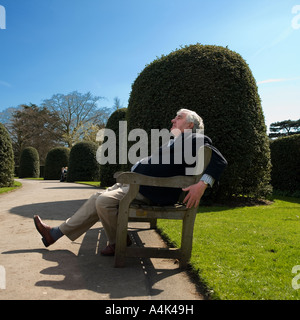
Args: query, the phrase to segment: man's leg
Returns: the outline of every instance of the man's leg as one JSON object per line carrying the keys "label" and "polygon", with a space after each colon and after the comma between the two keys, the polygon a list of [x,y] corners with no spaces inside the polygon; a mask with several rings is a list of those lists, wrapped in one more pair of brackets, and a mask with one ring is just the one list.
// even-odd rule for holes
{"label": "man's leg", "polygon": [[[107,236],[109,243],[105,249],[100,252],[104,255],[114,255],[115,249],[116,238],[117,228],[118,212],[119,204],[120,200],[125,196],[129,189],[129,185],[117,184],[107,192],[104,193],[99,196],[96,201],[96,207],[98,214]],[[136,198],[139,200],[149,204],[150,201],[138,193]],[[128,235],[127,240],[127,246],[131,245],[131,241]]]}
{"label": "man's leg", "polygon": [[113,186],[106,189],[93,195],[78,209],[74,215],[59,226],[59,228],[63,234],[67,236],[70,240],[74,241],[80,236],[92,227],[95,223],[99,221],[99,215],[97,214],[96,203],[97,199],[103,194],[110,193],[108,192],[112,191],[117,194],[120,188],[121,184],[114,184]]}
{"label": "man's leg", "polygon": [[72,217],[68,219],[59,226],[59,228],[63,234],[67,236],[70,240],[74,241],[75,240],[92,227],[95,223],[99,221],[95,204],[97,199],[101,193],[96,193],[89,198],[76,212]]}
{"label": "man's leg", "polygon": [[70,239],[74,241],[96,223],[99,219],[96,209],[95,204],[97,197],[102,193],[96,193],[89,198],[76,212],[72,217],[68,219],[58,227],[51,228],[51,227],[43,223],[39,216],[34,216],[34,222],[36,227],[38,231],[42,236],[42,240],[45,246],[47,247],[57,241],[61,236],[66,235]]}
{"label": "man's leg", "polygon": [[99,196],[96,201],[96,208],[97,212],[105,231],[110,245],[114,245],[115,244],[118,214],[118,209],[120,200],[125,196],[129,189],[129,185],[115,184],[111,189],[104,193]]}
{"label": "man's leg", "polygon": [[[100,218],[110,244],[114,246],[116,240],[117,218],[119,202],[129,190],[129,186],[117,183],[103,192],[92,195],[76,212],[72,217],[68,219],[58,227],[52,228],[44,224],[38,216],[33,217],[37,229],[42,236],[45,246],[48,246],[52,244],[63,235],[66,235],[69,239],[73,241],[75,240],[94,225]],[[139,200],[145,200],[146,203],[148,200],[138,193]],[[54,232],[58,234],[58,238],[53,237]],[[131,243],[128,240],[128,245]],[[112,254],[114,254],[113,250]]]}

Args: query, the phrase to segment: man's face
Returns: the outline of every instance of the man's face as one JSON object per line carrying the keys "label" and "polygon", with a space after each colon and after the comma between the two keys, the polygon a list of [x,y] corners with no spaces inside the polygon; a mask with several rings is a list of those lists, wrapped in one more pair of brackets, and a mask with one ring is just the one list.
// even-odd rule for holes
{"label": "man's face", "polygon": [[187,114],[185,113],[179,113],[175,118],[171,120],[172,124],[171,131],[175,136],[179,134],[175,134],[177,130],[177,133],[184,132],[184,129],[192,129],[194,124],[190,122],[187,122],[186,119]]}

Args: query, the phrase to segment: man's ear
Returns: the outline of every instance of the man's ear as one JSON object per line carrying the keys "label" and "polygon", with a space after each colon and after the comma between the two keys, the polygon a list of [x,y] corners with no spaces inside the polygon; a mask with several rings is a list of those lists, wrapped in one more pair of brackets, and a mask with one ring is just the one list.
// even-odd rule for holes
{"label": "man's ear", "polygon": [[188,126],[189,129],[193,129],[194,125],[193,121],[192,123],[191,121]]}

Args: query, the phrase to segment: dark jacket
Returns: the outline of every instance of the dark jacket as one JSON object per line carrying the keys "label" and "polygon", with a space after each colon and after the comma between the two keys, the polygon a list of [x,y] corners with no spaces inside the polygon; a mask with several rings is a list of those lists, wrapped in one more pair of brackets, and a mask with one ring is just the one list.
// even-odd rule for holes
{"label": "dark jacket", "polygon": [[[210,175],[217,181],[219,180],[221,175],[227,164],[227,162],[220,152],[216,148],[212,146],[212,142],[210,138],[197,133],[191,133],[187,134],[183,134],[170,145],[166,144],[157,151],[137,165],[133,171],[145,175],[157,177],[168,177],[182,175],[186,175],[186,168],[191,168],[195,166],[195,159],[192,163],[193,158],[188,158],[188,155],[195,157],[197,153],[198,149],[203,145],[209,147],[212,151],[211,160],[204,173]],[[177,202],[182,190],[178,188],[155,187],[145,186],[141,186],[139,192],[154,203],[160,205],[166,205],[173,204]],[[170,161],[166,163],[166,158]]]}

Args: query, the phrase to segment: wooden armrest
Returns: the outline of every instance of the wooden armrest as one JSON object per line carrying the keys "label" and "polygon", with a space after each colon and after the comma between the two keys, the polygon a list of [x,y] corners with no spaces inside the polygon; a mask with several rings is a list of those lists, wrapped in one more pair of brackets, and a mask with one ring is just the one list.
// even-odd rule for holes
{"label": "wooden armrest", "polygon": [[163,177],[156,177],[148,176],[132,172],[124,172],[113,175],[119,183],[131,184],[135,184],[147,186],[168,187],[181,188],[185,188],[195,183],[195,176],[185,176]]}
{"label": "wooden armrest", "polygon": [[116,180],[118,176],[124,172],[122,171],[117,171],[119,172],[115,172],[113,176]]}

